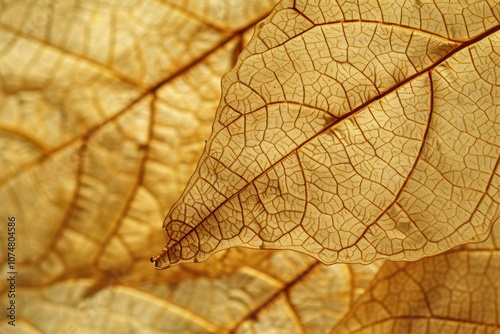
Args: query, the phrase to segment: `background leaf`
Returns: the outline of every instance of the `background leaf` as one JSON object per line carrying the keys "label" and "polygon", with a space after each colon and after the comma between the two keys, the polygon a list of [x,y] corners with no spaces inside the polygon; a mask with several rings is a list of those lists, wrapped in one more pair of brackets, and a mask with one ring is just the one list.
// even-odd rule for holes
{"label": "background leaf", "polygon": [[495,224],[489,239],[484,243],[467,245],[438,256],[427,258],[411,263],[385,262],[362,297],[345,317],[331,332],[338,333],[439,333],[457,332],[466,333],[497,333],[500,329],[498,302],[498,295],[500,288],[498,281],[500,248],[498,242],[500,235],[500,225]]}
{"label": "background leaf", "polygon": [[[266,15],[273,5],[273,1],[248,3],[244,10],[237,10],[237,3],[221,3],[207,11],[203,7],[193,11],[189,4],[161,3],[155,1],[118,3],[37,1],[33,2],[3,1],[0,20],[2,32],[0,65],[2,81],[0,136],[2,155],[0,211],[7,215],[15,215],[18,222],[18,262],[24,269],[22,284],[39,285],[70,277],[90,277],[94,274],[108,276],[111,271],[143,271],[148,247],[165,243],[164,235],[153,232],[193,171],[205,139],[209,135],[215,107],[219,98],[220,76],[232,66],[247,33],[251,35],[253,25]],[[200,18],[198,10],[206,14]]]}
{"label": "background leaf", "polygon": [[[15,328],[8,325],[5,318],[0,322],[0,333],[225,333],[322,333],[346,329],[378,329],[371,318],[361,319],[361,310],[373,291],[380,291],[388,270],[382,260],[366,266],[342,264],[326,266],[307,256],[288,251],[267,252],[236,248],[215,254],[204,263],[182,264],[164,271],[154,271],[148,260],[152,250],[160,247],[167,241],[158,224],[181,191],[193,171],[212,123],[213,113],[219,100],[219,78],[234,65],[237,55],[252,34],[253,24],[270,11],[273,3],[260,1],[219,1],[121,1],[0,1],[0,211],[4,216],[0,231],[1,273],[6,274],[6,216],[17,217],[17,319]],[[496,286],[483,286],[474,273],[475,263],[469,262],[465,273],[458,277],[445,271],[436,277],[450,285],[471,288],[488,292],[477,296],[484,299],[485,308],[493,305],[488,297],[498,293]],[[500,317],[484,310],[484,327],[476,315],[477,328],[495,330],[499,325],[486,317]],[[409,311],[392,313],[417,317],[410,311],[422,306],[420,297],[406,301]],[[8,304],[6,279],[0,280],[0,306]],[[466,289],[453,300],[455,305],[470,305]],[[477,245],[495,253],[495,232],[486,244]],[[385,286],[389,297],[398,288],[396,279]],[[390,323],[386,314],[374,307],[372,314]],[[450,313],[457,324],[468,320]],[[415,333],[422,333],[426,326],[413,326]],[[419,279],[418,270],[426,271],[420,264],[412,275]]]}

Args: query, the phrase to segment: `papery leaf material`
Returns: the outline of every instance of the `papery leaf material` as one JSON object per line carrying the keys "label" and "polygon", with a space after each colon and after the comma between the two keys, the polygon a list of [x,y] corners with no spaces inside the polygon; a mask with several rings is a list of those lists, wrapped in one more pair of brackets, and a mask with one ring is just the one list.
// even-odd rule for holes
{"label": "papery leaf material", "polygon": [[497,1],[361,1],[355,2],[283,1],[259,28],[235,67],[223,80],[223,96],[216,115],[212,132],[196,170],[179,201],[171,209],[164,222],[168,237],[167,246],[153,260],[158,269],[187,261],[202,261],[215,252],[237,246],[265,249],[292,249],[311,255],[325,263],[348,262],[367,263],[379,258],[414,260],[439,253],[461,244],[486,239],[492,224],[500,217],[498,204],[500,140],[499,104],[500,42],[500,7]]}

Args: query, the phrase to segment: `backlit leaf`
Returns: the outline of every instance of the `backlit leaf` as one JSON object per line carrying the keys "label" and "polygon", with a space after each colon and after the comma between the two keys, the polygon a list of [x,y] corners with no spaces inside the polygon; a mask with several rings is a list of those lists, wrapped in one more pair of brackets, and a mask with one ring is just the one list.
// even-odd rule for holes
{"label": "backlit leaf", "polygon": [[428,258],[412,263],[402,263],[386,262],[363,295],[345,318],[333,328],[332,333],[498,333],[500,329],[500,310],[498,306],[498,297],[500,286],[498,279],[500,272],[500,225],[496,224],[490,238],[486,242],[476,245],[467,245],[442,255]]}
{"label": "backlit leaf", "polygon": [[495,1],[366,1],[338,3],[303,0],[282,2],[258,29],[236,66],[222,81],[223,95],[215,119],[212,133],[196,170],[181,198],[170,211],[164,223],[169,243],[153,260],[159,269],[186,261],[202,261],[215,252],[237,246],[265,249],[293,249],[311,255],[325,263],[348,262],[366,263],[381,258],[396,260],[414,260],[439,253],[461,244],[486,239],[493,223],[499,219],[500,93],[500,5]]}
{"label": "backlit leaf", "polygon": [[[209,133],[219,98],[220,77],[236,63],[236,57],[253,34],[253,25],[270,12],[273,1],[186,0],[124,1],[0,0],[0,212],[4,217],[0,224],[0,307],[4,310],[9,304],[6,257],[8,216],[17,216],[17,244],[16,327],[8,324],[5,310],[0,322],[0,333],[12,334],[181,333],[328,333],[365,331],[374,333],[401,332],[499,332],[497,265],[498,223],[487,242],[455,249],[448,253],[409,264],[377,261],[369,265],[351,264],[322,265],[317,259],[292,251],[259,251],[235,247],[216,253],[203,263],[185,263],[163,271],[154,270],[148,260],[151,251],[168,242],[158,224],[181,192],[193,171]],[[490,10],[479,2],[464,10],[471,35],[497,25],[485,19],[491,12],[498,18],[498,4],[489,1]],[[260,42],[254,41],[250,48],[266,48],[281,36],[261,25]],[[376,10],[376,5],[341,4],[345,13],[360,11],[365,15]],[[275,15],[274,23],[283,31],[301,28],[294,20],[281,20]],[[239,97],[228,102],[247,108],[245,92],[236,87],[230,90]],[[323,20],[312,2],[302,11],[314,20]],[[492,201],[498,202],[498,178],[493,177],[490,185]],[[488,122],[476,129],[464,121],[467,131],[485,136]],[[432,5],[422,0],[415,2],[439,22]],[[402,11],[408,21],[418,22],[408,14],[413,2],[406,2]],[[269,178],[270,196],[278,183]],[[462,33],[457,22],[449,35]],[[482,166],[489,155],[476,154]],[[462,14],[445,16],[458,22]],[[331,6],[328,1],[320,2],[324,9]],[[302,138],[292,130],[289,138]],[[488,211],[489,216],[498,217],[496,211]],[[391,8],[384,8],[383,15],[389,15]],[[498,101],[492,88],[492,103]],[[487,63],[474,63],[480,69]]]}

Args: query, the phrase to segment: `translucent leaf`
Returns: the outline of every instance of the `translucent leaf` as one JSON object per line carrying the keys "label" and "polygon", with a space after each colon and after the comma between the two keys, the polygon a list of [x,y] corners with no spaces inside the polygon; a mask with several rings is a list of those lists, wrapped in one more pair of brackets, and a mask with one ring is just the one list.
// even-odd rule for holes
{"label": "translucent leaf", "polygon": [[[249,1],[244,10],[237,10],[238,2],[218,1],[217,6],[206,3],[196,10],[192,4],[151,1],[87,1],[83,4],[77,1],[41,1],[0,1],[0,152],[0,213],[17,218],[17,262],[23,269],[22,284],[39,285],[74,277],[98,277],[104,281],[116,272],[151,271],[146,262],[152,247],[161,248],[166,241],[164,235],[156,232],[159,222],[176,199],[194,170],[205,140],[209,135],[215,109],[220,97],[220,77],[230,69],[254,25],[267,15],[274,5],[273,1]],[[225,272],[242,264],[225,260]],[[2,224],[0,239],[5,246],[6,225]],[[1,250],[1,262],[5,261],[6,253]]]}
{"label": "translucent leaf", "polygon": [[402,263],[386,262],[363,295],[348,315],[333,329],[332,333],[497,333],[500,327],[500,314],[497,297],[500,290],[498,279],[500,271],[500,246],[498,242],[500,235],[500,225],[496,224],[493,232],[487,242],[476,245],[469,245],[438,256],[427,258],[414,263]]}
{"label": "translucent leaf", "polygon": [[499,74],[500,70],[500,5],[493,1],[438,0],[433,2],[360,1],[356,4],[313,1],[283,1],[259,27],[235,67],[222,81],[223,95],[214,121],[213,130],[197,168],[180,199],[171,209],[163,223],[169,239],[161,254],[153,258],[157,268],[165,268],[181,262],[202,261],[215,252],[237,246],[265,249],[291,249],[306,253],[328,264],[339,262],[366,263],[382,258],[397,260],[415,260],[442,252],[461,244],[484,240],[500,214],[498,202],[500,142]]}
{"label": "translucent leaf", "polygon": [[[180,265],[165,271],[155,271],[147,260],[152,248],[159,248],[167,241],[158,224],[171,204],[180,196],[208,137],[219,97],[220,76],[233,66],[237,56],[252,34],[254,24],[267,15],[274,3],[265,1],[92,1],[0,1],[0,213],[17,218],[17,327],[9,326],[5,313],[0,324],[0,333],[30,334],[161,333],[318,333],[364,330],[376,333],[380,328],[373,318],[406,329],[405,319],[410,321],[412,332],[423,333],[427,329],[497,332],[499,315],[493,296],[500,295],[494,279],[497,231],[484,243],[452,251],[464,262],[447,259],[448,254],[416,262],[414,266],[376,261],[370,265],[342,264],[327,266],[312,258],[292,251],[256,251],[235,247],[215,254],[204,263]],[[0,223],[0,306],[4,309],[9,304],[6,259],[6,219]],[[402,268],[425,289],[414,291],[415,284],[407,286],[413,298],[393,304],[395,292],[400,291],[405,275],[390,279],[391,268]],[[375,290],[380,305],[390,307],[389,319],[385,309],[365,307]],[[445,294],[433,294],[435,286],[454,287],[452,299]],[[423,325],[422,299],[428,299],[434,314],[425,313],[427,325]],[[483,25],[482,14],[473,18],[475,27]],[[472,257],[482,252],[492,254],[488,263],[485,257]],[[492,178],[491,189],[498,189],[498,178]],[[310,15],[320,13],[309,3]],[[496,18],[500,9],[490,2]],[[294,21],[277,22],[282,28]],[[492,193],[492,200],[497,201],[498,193]],[[361,6],[363,13],[373,9]],[[350,12],[349,3],[342,4]],[[421,6],[433,7],[420,1]]]}

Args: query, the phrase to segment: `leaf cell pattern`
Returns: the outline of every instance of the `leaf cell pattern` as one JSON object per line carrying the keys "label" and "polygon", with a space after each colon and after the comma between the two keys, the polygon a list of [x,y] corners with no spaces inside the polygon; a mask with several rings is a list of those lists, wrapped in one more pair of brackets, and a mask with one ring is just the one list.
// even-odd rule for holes
{"label": "leaf cell pattern", "polygon": [[[253,25],[270,12],[273,1],[120,1],[0,0],[0,213],[17,216],[18,257],[19,271],[16,300],[18,306],[16,328],[0,321],[0,332],[8,334],[167,333],[372,333],[403,332],[418,333],[451,332],[498,333],[500,315],[495,296],[499,295],[497,259],[499,234],[497,223],[487,241],[409,264],[377,261],[369,265],[345,264],[325,265],[310,257],[292,251],[255,251],[237,247],[216,253],[203,263],[178,265],[165,271],[154,271],[146,258],[166,241],[157,224],[181,191],[192,172],[209,132],[219,97],[220,76],[233,66],[237,56],[252,35]],[[229,113],[219,114],[219,131],[232,123],[241,126],[238,114],[264,115],[254,107],[259,103],[280,118],[268,118],[268,124],[254,125],[247,138],[253,143],[264,140],[282,144],[265,146],[269,152],[293,153],[295,144],[320,139],[333,144],[341,138],[352,154],[374,154],[363,138],[378,120],[376,148],[388,147],[390,137],[408,146],[431,133],[426,124],[436,118],[431,99],[420,90],[432,93],[459,77],[452,69],[439,67],[444,80],[438,85],[419,74],[387,88],[387,94],[350,113],[336,114],[340,108],[352,108],[331,95],[321,80],[313,86],[325,96],[304,89],[291,78],[287,82],[295,88],[294,99],[307,94],[315,103],[266,103],[259,94],[278,94],[269,86],[250,91],[242,74],[225,91]],[[347,16],[367,18],[379,31],[383,26],[370,21],[374,15],[404,16],[403,25],[437,33],[435,39],[459,49],[444,54],[429,43],[427,53],[436,53],[426,74],[431,79],[439,66],[460,50],[470,49],[478,75],[493,86],[476,104],[488,109],[497,100],[498,72],[491,72],[491,63],[498,64],[496,35],[499,7],[495,1],[471,3],[464,1],[441,12],[425,0],[394,5],[347,2],[340,3]],[[323,180],[306,178],[294,170],[301,159],[266,162],[267,153],[257,162],[274,166],[255,180],[246,198],[253,206],[254,229],[266,218],[265,239],[278,239],[281,227],[292,234],[296,207],[315,208],[324,215],[334,203],[326,192],[313,202],[296,190],[313,183],[321,188]],[[291,36],[309,34],[293,21],[274,15],[272,20],[279,30],[260,25],[260,42],[252,41],[253,56],[287,44]],[[495,144],[495,110],[483,123],[470,111],[451,119],[454,125],[475,137]],[[464,111],[480,87],[461,74],[465,89],[444,90],[440,102],[451,110],[464,104]],[[336,4],[322,1],[320,12],[314,2],[296,3],[299,10],[320,26],[333,25],[322,12],[335,11]],[[411,163],[412,152],[404,148],[378,159],[384,168]],[[455,163],[443,158],[439,163],[450,168],[446,177],[467,182],[481,182],[455,169]],[[318,175],[333,172],[324,168],[331,154],[317,146],[311,157],[320,163]],[[462,142],[444,141],[435,135],[436,146],[451,145],[458,151],[468,147],[468,137],[460,137]],[[488,190],[492,200],[498,200],[498,173],[491,176]],[[5,271],[5,224],[0,224],[0,260]],[[478,145],[471,166],[484,164],[488,152]],[[0,280],[0,306],[8,305],[6,280]],[[238,220],[226,220],[226,235],[238,233]],[[487,33],[494,48],[477,50],[479,40]],[[432,19],[423,22],[411,8],[419,5]],[[358,74],[344,62],[338,75]],[[257,76],[247,67],[254,80],[268,81],[267,74]],[[356,172],[365,173],[362,160],[356,162]],[[343,126],[346,136],[328,129]],[[282,67],[295,73],[286,57]],[[237,128],[230,128],[245,139],[246,133]],[[231,211],[221,205],[220,218]],[[352,99],[365,88],[350,85],[349,90],[359,89]],[[394,112],[393,107],[406,109],[404,114]],[[206,167],[210,179],[219,177],[211,171]],[[423,207],[434,200],[421,198]],[[423,35],[415,30],[411,41]],[[333,58],[338,56],[334,47],[329,48]],[[281,60],[267,55],[266,62]],[[301,19],[292,9],[290,18]],[[358,57],[360,69],[367,66]],[[438,135],[450,126],[440,126]],[[241,172],[251,179],[251,170]],[[383,127],[395,133],[381,133]],[[391,18],[387,26],[397,26]],[[346,179],[336,180],[345,187]],[[400,230],[409,224],[402,220]],[[356,53],[347,53],[351,61]],[[495,211],[487,211],[496,220]],[[403,100],[417,105],[403,105]]]}
{"label": "leaf cell pattern", "polygon": [[187,261],[202,261],[216,251],[236,246],[266,249],[291,249],[306,253],[328,264],[339,262],[367,263],[377,259],[414,260],[439,253],[464,243],[483,240],[488,236],[491,226],[499,218],[498,191],[500,140],[499,80],[500,13],[498,3],[491,1],[378,1],[343,2],[283,1],[261,25],[240,57],[236,67],[223,78],[223,95],[214,122],[213,131],[197,168],[180,199],[165,218],[164,226],[168,236],[167,246],[153,260],[158,269]]}

